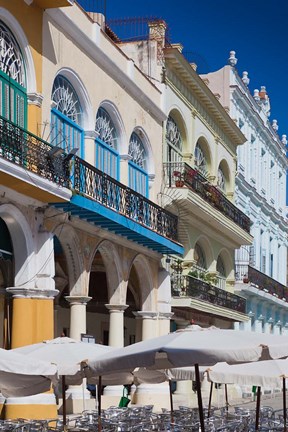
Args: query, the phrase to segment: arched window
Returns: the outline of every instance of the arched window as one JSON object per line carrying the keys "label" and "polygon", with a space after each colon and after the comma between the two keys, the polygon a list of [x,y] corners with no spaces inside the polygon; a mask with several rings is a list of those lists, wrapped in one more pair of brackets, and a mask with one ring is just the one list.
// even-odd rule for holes
{"label": "arched window", "polygon": [[226,178],[223,171],[221,167],[219,166],[217,174],[217,184],[222,191],[225,192],[226,192]]}
{"label": "arched window", "polygon": [[201,246],[197,243],[195,246],[194,251],[194,259],[196,263],[196,265],[199,270],[203,270],[206,271],[207,267],[206,258],[203,250]]}
{"label": "arched window", "polygon": [[20,48],[11,32],[1,20],[0,22],[0,115],[22,127],[26,128],[27,118],[27,97],[25,85],[26,85],[24,61]]}
{"label": "arched window", "polygon": [[119,165],[119,159],[117,138],[118,138],[116,129],[112,120],[108,112],[104,108],[100,107],[97,112],[95,130],[98,135],[96,139],[96,167],[107,174],[116,179],[118,179]]}
{"label": "arched window", "polygon": [[205,156],[205,154],[199,142],[197,142],[195,149],[195,155],[194,153],[195,159],[195,165],[198,171],[200,171],[200,173],[206,177],[207,177],[208,173],[208,167],[207,160]]}
{"label": "arched window", "polygon": [[146,152],[145,148],[141,139],[137,133],[133,132],[130,138],[129,145],[128,153],[131,158],[129,162],[129,187],[133,189],[144,196],[148,197],[148,174],[146,170],[147,159]]}
{"label": "arched window", "polygon": [[76,92],[70,82],[63,75],[58,75],[55,79],[52,91],[52,100],[54,104],[51,115],[51,143],[60,147],[68,154],[72,149],[76,148],[80,149],[80,155],[83,151],[83,141],[84,133],[81,127],[82,123],[82,111],[79,99]]}
{"label": "arched window", "polygon": [[221,256],[218,256],[216,267],[216,269],[218,273],[217,282],[217,286],[220,288],[225,289],[226,283],[226,273],[225,266],[223,260]]}
{"label": "arched window", "polygon": [[182,160],[182,146],[183,144],[181,134],[178,126],[174,119],[170,116],[169,116],[167,121],[166,128],[166,134],[167,154],[167,158],[168,162],[181,162]]}

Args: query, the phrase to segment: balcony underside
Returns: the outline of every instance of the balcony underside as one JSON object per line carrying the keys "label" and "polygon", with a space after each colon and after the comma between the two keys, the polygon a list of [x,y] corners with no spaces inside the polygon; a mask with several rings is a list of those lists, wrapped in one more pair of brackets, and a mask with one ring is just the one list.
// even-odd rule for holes
{"label": "balcony underside", "polygon": [[69,189],[63,187],[59,187],[59,185],[40,176],[19,166],[0,158],[0,185],[5,186],[19,193],[44,203],[69,201],[71,197],[72,193]]}
{"label": "balcony underside", "polygon": [[99,203],[82,196],[74,195],[69,203],[54,203],[49,204],[55,207],[71,214],[72,217],[77,217],[90,223],[119,235],[161,254],[173,254],[182,255],[185,249],[179,244],[161,235],[150,229],[143,226],[136,221],[134,221]]}
{"label": "balcony underside", "polygon": [[189,297],[183,297],[177,298],[173,297],[171,305],[172,305],[172,310],[174,309],[175,314],[177,315],[177,310],[186,311],[195,311],[200,312],[208,316],[213,316],[230,321],[241,322],[249,321],[249,317],[245,314],[234,310],[223,307],[201,300],[194,299]]}
{"label": "balcony underside", "polygon": [[191,225],[208,234],[213,238],[218,239],[224,246],[224,243],[227,247],[238,248],[242,245],[247,245],[251,244],[253,239],[251,235],[233,221],[203,199],[196,193],[183,186],[182,188],[167,188],[166,194],[175,202],[171,208],[168,204],[165,208],[173,212],[173,208],[177,208],[179,214],[181,214],[181,219],[182,223]]}
{"label": "balcony underside", "polygon": [[69,6],[73,5],[74,1],[75,0],[32,0],[31,4],[32,3],[35,4],[39,7],[43,9],[52,8],[56,8]]}

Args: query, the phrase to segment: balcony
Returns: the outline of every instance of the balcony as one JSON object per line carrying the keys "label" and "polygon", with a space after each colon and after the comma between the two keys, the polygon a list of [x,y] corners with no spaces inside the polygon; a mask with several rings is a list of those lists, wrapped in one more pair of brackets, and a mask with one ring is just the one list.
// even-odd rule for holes
{"label": "balcony", "polygon": [[204,200],[224,215],[235,223],[241,228],[248,233],[250,233],[250,227],[251,223],[249,218],[230,201],[227,198],[218,188],[214,186],[198,171],[194,169],[184,162],[173,163],[164,163],[165,181],[166,187],[173,188],[178,188],[185,187],[194,192]]}
{"label": "balcony", "polygon": [[260,290],[273,296],[283,301],[288,302],[288,288],[260,271],[246,264],[236,264],[235,274],[236,276],[236,280],[248,285],[246,291],[248,290],[251,283]]}
{"label": "balcony", "polygon": [[[22,192],[31,197],[46,202],[53,200],[58,201],[69,200],[71,196],[71,192],[67,190],[70,184],[70,180],[69,163],[64,153],[58,149],[58,155],[55,154],[55,148],[40,138],[0,116],[0,180],[1,184],[17,191]],[[13,181],[10,180],[13,176]]]}
{"label": "balcony", "polygon": [[194,300],[198,300],[202,302],[206,302],[212,305],[217,306],[228,309],[235,312],[245,314],[246,308],[246,299],[235,294],[229,292],[217,287],[210,284],[204,281],[191,276],[181,276],[175,279],[174,280],[174,284],[172,281],[172,297],[189,297]]}
{"label": "balcony", "polygon": [[71,165],[69,155],[65,154],[60,148],[52,146],[45,141],[2,117],[0,117],[0,184],[68,212],[73,216],[78,217],[147,247],[159,253],[182,254],[184,249],[177,241],[177,217],[171,213],[115,180],[78,157],[75,157]]}

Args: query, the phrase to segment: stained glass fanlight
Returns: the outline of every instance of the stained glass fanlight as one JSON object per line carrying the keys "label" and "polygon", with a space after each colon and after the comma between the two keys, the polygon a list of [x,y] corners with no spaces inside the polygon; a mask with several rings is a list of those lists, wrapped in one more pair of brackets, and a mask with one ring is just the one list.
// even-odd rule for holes
{"label": "stained glass fanlight", "polygon": [[167,143],[180,151],[182,151],[182,140],[180,131],[174,119],[170,116],[169,116],[167,121],[166,130],[166,141]]}
{"label": "stained glass fanlight", "polygon": [[13,35],[10,31],[1,20],[0,23],[0,69],[11,78],[15,80],[19,84],[25,88],[25,71],[23,58],[19,47]]}
{"label": "stained glass fanlight", "polygon": [[226,190],[226,179],[223,171],[221,167],[219,166],[217,174],[217,184],[222,191],[225,192]]}
{"label": "stained glass fanlight", "polygon": [[197,267],[202,268],[200,269],[206,270],[207,266],[206,264],[206,260],[204,252],[201,246],[197,243],[195,246],[194,253],[194,258],[196,262]]}
{"label": "stained glass fanlight", "polygon": [[142,141],[138,135],[134,132],[133,132],[130,139],[128,153],[131,157],[133,162],[137,165],[143,169],[145,169],[146,161],[146,152]]}
{"label": "stained glass fanlight", "polygon": [[115,127],[111,118],[107,111],[104,108],[100,107],[97,113],[95,129],[98,134],[99,139],[109,146],[110,147],[116,150],[117,150],[117,135]]}
{"label": "stained glass fanlight", "polygon": [[208,172],[208,166],[204,151],[199,143],[197,143],[195,149],[195,165],[198,170],[205,176],[207,176]]}
{"label": "stained glass fanlight", "polygon": [[70,120],[81,126],[81,119],[82,115],[80,102],[78,97],[73,87],[67,79],[63,75],[58,75],[54,82],[52,93],[52,99],[55,105],[55,108]]}

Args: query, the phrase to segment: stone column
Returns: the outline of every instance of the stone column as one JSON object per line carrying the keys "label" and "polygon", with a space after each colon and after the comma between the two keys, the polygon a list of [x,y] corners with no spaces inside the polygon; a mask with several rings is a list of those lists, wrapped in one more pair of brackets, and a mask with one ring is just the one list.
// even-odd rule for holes
{"label": "stone column", "polygon": [[[160,411],[162,407],[169,408],[169,390],[168,381],[160,384],[151,384],[145,383],[138,385],[134,392],[133,397],[133,403],[144,405],[153,404],[156,411]],[[159,317],[159,313],[154,311],[141,311],[133,313],[137,316],[142,320],[142,341],[158,336],[157,318]]]}
{"label": "stone column", "polygon": [[[191,396],[192,398],[192,381],[190,380],[187,380],[183,381],[177,381],[176,385],[176,389],[174,393],[176,397],[177,403],[178,401],[180,405],[189,406],[190,402],[189,403]],[[177,326],[177,330],[184,329],[190,324],[190,320],[180,319],[176,319],[178,320],[175,320]]]}
{"label": "stone column", "polygon": [[65,299],[69,303],[70,307],[70,338],[80,341],[81,339],[81,334],[86,334],[86,307],[87,303],[91,300],[91,297],[81,296],[66,296]]}
{"label": "stone column", "polygon": [[[70,338],[80,341],[81,339],[81,334],[86,334],[86,307],[87,303],[91,300],[91,297],[81,296],[66,296],[65,299],[69,303],[70,307]],[[86,409],[85,400],[90,398],[90,392],[86,388],[86,380],[83,380],[83,385],[71,386],[66,390],[67,408],[67,412],[72,413],[81,411]]]}
{"label": "stone column", "polygon": [[[116,347],[120,348],[124,346],[124,311],[127,309],[128,305],[114,304],[105,304],[106,307],[109,311],[109,346]],[[106,386],[104,390],[103,395],[109,398],[112,396],[111,402],[114,406],[116,402],[112,402],[117,396],[117,402],[118,402],[122,393],[122,386]]]}
{"label": "stone column", "polygon": [[156,336],[158,336],[158,332],[156,332],[156,319],[158,315],[158,313],[157,312],[149,311],[139,311],[138,314],[142,319],[142,341],[152,338]]}
{"label": "stone column", "polygon": [[[52,289],[47,289],[20,287],[10,287],[5,290],[13,295],[12,339],[12,348],[15,348],[40,342],[46,339],[52,339],[54,335],[53,304],[54,297],[58,294],[58,290]],[[48,392],[31,397],[7,398],[5,406],[5,418],[51,418],[57,417],[57,409],[55,397],[52,392]]]}
{"label": "stone column", "polygon": [[255,332],[262,333],[263,331],[263,323],[264,317],[261,313],[255,321]]}
{"label": "stone column", "polygon": [[170,333],[170,323],[171,319],[174,314],[175,313],[168,313],[160,312],[159,315],[159,335],[164,335]]}
{"label": "stone column", "polygon": [[109,346],[116,347],[124,347],[124,311],[127,309],[128,305],[121,305],[107,304],[105,305],[109,312]]}

